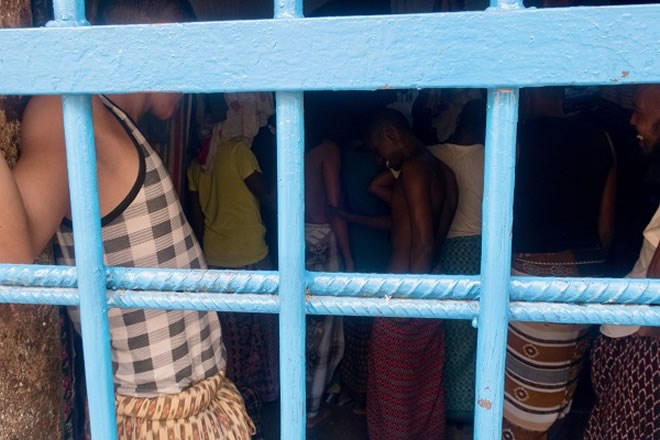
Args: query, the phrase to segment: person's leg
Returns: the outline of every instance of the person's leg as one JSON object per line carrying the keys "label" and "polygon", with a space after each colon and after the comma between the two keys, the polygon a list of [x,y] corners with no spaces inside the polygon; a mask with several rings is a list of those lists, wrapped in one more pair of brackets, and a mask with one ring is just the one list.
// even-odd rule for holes
{"label": "person's leg", "polygon": [[660,342],[656,338],[633,336],[615,339],[601,335],[596,342],[592,355],[592,375],[596,396],[596,401],[590,417],[585,435],[585,440],[611,440],[655,439],[660,437]]}
{"label": "person's leg", "polygon": [[373,439],[443,439],[445,434],[445,410],[443,386],[444,346],[443,324],[440,320],[375,318],[372,333],[372,340],[369,353],[369,371],[367,393],[367,420],[369,437]]}
{"label": "person's leg", "polygon": [[505,391],[503,433],[503,439],[544,439],[548,430],[557,420],[568,412],[583,363],[583,358],[591,343],[590,326],[528,323],[511,323],[509,327],[505,373]]}

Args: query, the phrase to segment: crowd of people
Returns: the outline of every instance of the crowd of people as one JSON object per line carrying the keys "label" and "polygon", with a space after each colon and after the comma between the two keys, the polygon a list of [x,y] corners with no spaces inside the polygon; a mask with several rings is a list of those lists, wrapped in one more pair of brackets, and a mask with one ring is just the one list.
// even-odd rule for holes
{"label": "crowd of people", "polygon": [[[486,102],[481,90],[425,90],[306,95],[305,153],[305,251],[307,271],[474,275],[480,272]],[[184,211],[165,168],[136,123],[146,112],[165,120],[173,115],[181,96],[173,93],[135,93],[92,98],[104,253],[106,265],[190,269],[269,270],[278,267],[272,224],[276,220],[274,107],[269,93],[227,98],[224,114],[215,115],[202,148],[188,170],[189,205]],[[631,90],[600,90],[596,101],[574,99],[563,87],[524,89],[520,96],[511,274],[522,276],[599,277],[603,276],[660,277],[660,211],[657,193],[631,193],[631,174],[621,161],[651,161],[660,144],[660,85],[644,85]],[[236,439],[263,438],[260,413],[261,404],[279,399],[278,319],[276,315],[129,309],[109,310],[118,435],[121,439],[168,438]],[[330,398],[366,417],[370,439],[443,439],[448,420],[469,423],[474,412],[477,331],[468,321],[450,320],[308,316],[306,323],[306,391],[308,428],[320,425],[329,412],[323,407]],[[660,438],[660,346],[658,328],[581,325],[511,322],[508,331],[502,439],[569,438],[571,410],[578,390],[592,382],[594,394],[584,438],[592,440],[648,440]],[[31,263],[52,242],[56,264],[75,265],[60,98],[43,96],[31,99],[24,116],[21,158],[12,170],[0,160],[3,209],[0,213],[0,263]],[[195,18],[186,1],[173,0],[157,8],[149,1],[120,0],[99,3],[99,23],[179,22]],[[628,217],[644,218],[649,226],[630,242],[619,229],[630,230]],[[616,255],[639,254],[636,264]],[[69,319],[77,328],[78,312],[72,308]],[[641,145],[644,154],[632,153],[631,145]]]}

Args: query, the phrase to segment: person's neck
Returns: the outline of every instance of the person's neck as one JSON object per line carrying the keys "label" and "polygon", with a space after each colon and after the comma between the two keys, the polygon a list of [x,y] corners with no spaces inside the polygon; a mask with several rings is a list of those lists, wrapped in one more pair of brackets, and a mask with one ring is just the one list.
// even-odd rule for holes
{"label": "person's neck", "polygon": [[403,154],[405,158],[409,158],[415,156],[419,152],[425,149],[425,146],[420,140],[413,136],[409,136],[403,146]]}
{"label": "person's neck", "polygon": [[147,104],[146,95],[141,93],[133,93],[131,94],[108,95],[108,98],[125,112],[129,116],[135,121],[136,121],[147,112]]}

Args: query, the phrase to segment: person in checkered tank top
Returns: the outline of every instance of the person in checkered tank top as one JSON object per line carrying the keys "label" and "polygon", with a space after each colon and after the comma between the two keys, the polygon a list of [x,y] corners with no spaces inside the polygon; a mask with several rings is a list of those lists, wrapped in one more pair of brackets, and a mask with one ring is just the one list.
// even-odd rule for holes
{"label": "person in checkered tank top", "polygon": [[[109,314],[112,360],[117,410],[117,431],[120,439],[154,439],[187,438],[248,440],[254,431],[254,426],[246,413],[243,400],[233,384],[225,376],[226,356],[217,314],[212,312],[129,309],[110,309]],[[147,112],[164,121],[173,115],[181,98],[177,93],[134,93],[123,95],[92,97],[99,195],[105,264],[111,266],[192,269],[206,269],[206,264],[201,250],[184,215],[167,171],[134,122]],[[57,264],[74,265],[75,260],[71,222],[61,101],[58,96],[39,96],[32,99],[24,112],[22,154],[14,170],[10,170],[4,160],[0,160],[0,185],[3,210],[0,214],[0,263],[31,263],[54,237],[54,252]],[[162,23],[193,20],[194,14],[187,0],[101,0],[97,15],[100,24]],[[78,311],[73,308],[70,313],[75,324],[78,320]]]}

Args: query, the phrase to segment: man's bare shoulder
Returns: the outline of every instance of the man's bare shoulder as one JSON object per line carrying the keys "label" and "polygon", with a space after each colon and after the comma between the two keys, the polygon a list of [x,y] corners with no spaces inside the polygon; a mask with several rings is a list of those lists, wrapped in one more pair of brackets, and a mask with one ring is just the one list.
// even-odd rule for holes
{"label": "man's bare shoulder", "polygon": [[317,158],[320,160],[338,160],[340,153],[339,146],[334,142],[329,140],[325,140],[319,144],[310,150],[309,150],[308,154],[312,157]]}
{"label": "man's bare shoulder", "polygon": [[410,157],[405,160],[401,166],[401,176],[404,176],[409,179],[415,179],[415,180],[424,178],[426,176],[430,175],[431,168],[428,157],[418,154],[417,155]]}

